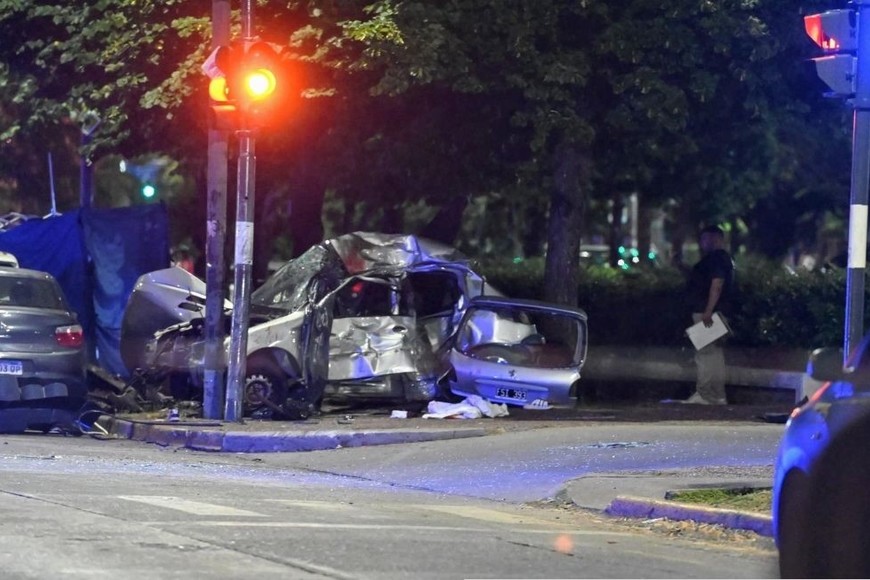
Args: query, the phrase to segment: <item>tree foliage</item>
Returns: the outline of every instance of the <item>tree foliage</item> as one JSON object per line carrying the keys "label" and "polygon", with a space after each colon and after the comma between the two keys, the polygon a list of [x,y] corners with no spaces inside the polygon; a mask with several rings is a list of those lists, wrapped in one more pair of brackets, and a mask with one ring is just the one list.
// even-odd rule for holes
{"label": "tree foliage", "polygon": [[[839,104],[822,102],[803,61],[812,49],[803,35],[800,9],[789,0],[628,0],[616,3],[599,0],[352,0],[310,1],[256,2],[257,31],[264,39],[286,45],[308,90],[286,124],[262,133],[258,150],[258,209],[263,233],[292,231],[297,252],[319,239],[323,196],[328,190],[339,203],[338,229],[404,230],[407,207],[442,209],[429,232],[466,246],[487,247],[481,240],[459,240],[462,209],[472,207],[505,221],[481,225],[492,247],[533,254],[548,246],[546,291],[551,299],[572,302],[584,212],[589,203],[637,192],[646,206],[669,205],[684,229],[705,222],[742,220],[750,229],[750,244],[771,255],[783,252],[805,225],[842,201],[843,153],[848,154],[848,133]],[[206,122],[205,78],[198,69],[208,51],[210,2],[203,0],[96,0],[53,4],[0,0],[0,136],[0,197],[25,207],[26,192],[45,188],[45,149],[63,152],[57,166],[67,174],[75,169],[82,115],[94,109],[102,118],[92,155],[171,153],[198,179],[202,176]],[[806,11],[830,7],[831,1],[807,0]]]}

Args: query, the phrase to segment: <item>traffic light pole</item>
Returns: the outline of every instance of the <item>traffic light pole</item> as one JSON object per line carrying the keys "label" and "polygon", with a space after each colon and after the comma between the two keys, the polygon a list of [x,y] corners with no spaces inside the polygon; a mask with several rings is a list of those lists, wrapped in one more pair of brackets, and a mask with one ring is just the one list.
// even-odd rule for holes
{"label": "traffic light pole", "polygon": [[239,143],[235,245],[233,304],[230,343],[230,355],[228,363],[228,384],[225,409],[225,420],[242,422],[242,401],[246,371],[246,365],[252,272],[254,224],[255,141],[252,130],[241,130],[237,132]]}
{"label": "traffic light pole", "polygon": [[[225,420],[241,422],[243,417],[242,399],[244,394],[249,321],[253,252],[255,173],[255,138],[252,130],[248,127],[237,132],[239,144],[235,244],[233,306],[228,367],[228,380],[225,409]],[[253,0],[243,0],[241,10],[242,36],[245,41],[250,40],[253,35]]]}
{"label": "traffic light pole", "polygon": [[[203,417],[209,419],[222,419],[225,399],[224,386],[224,372],[226,365],[224,346],[224,296],[227,201],[227,169],[229,132],[212,126],[208,133],[207,204],[206,259],[206,298],[203,385]],[[230,44],[230,0],[212,0],[212,48]]]}
{"label": "traffic light pole", "polygon": [[868,188],[870,184],[870,0],[856,0],[858,33],[857,64],[857,83],[854,101],[852,155],[848,247],[848,260],[844,344],[844,363],[862,339],[864,332],[864,309],[868,219]]}

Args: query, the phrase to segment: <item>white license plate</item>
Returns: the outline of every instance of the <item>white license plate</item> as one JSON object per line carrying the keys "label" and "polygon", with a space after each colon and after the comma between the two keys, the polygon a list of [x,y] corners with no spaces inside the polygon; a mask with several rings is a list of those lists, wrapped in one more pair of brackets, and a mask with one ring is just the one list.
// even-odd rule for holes
{"label": "white license plate", "polygon": [[521,401],[527,400],[527,391],[519,389],[501,388],[496,389],[496,396],[500,398],[511,399]]}
{"label": "white license plate", "polygon": [[23,375],[23,365],[21,361],[5,360],[0,360],[0,374],[5,375]]}

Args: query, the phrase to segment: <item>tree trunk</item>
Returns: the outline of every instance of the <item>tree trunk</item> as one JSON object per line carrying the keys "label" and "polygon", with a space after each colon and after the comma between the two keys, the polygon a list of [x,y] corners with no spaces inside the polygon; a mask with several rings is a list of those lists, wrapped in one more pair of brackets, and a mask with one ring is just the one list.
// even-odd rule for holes
{"label": "tree trunk", "polygon": [[585,206],[585,187],[588,182],[589,159],[587,153],[578,151],[575,146],[564,144],[556,150],[554,188],[551,194],[548,230],[548,247],[546,259],[544,299],[551,302],[573,306],[578,304],[577,286],[579,267],[579,252],[582,233],[580,227]]}
{"label": "tree trunk", "polygon": [[623,245],[622,217],[625,206],[624,197],[620,192],[613,192],[609,233],[609,248],[608,261],[611,266],[617,267],[621,257],[618,248]]}
{"label": "tree trunk", "polygon": [[380,232],[390,234],[399,234],[403,233],[404,227],[404,222],[402,208],[399,204],[387,204],[382,210],[380,225]]}
{"label": "tree trunk", "polygon": [[282,201],[281,197],[273,191],[269,191],[264,195],[260,194],[255,209],[254,257],[252,271],[253,288],[260,286],[269,275],[269,264],[274,252],[274,240],[280,228],[280,215],[278,206]]}
{"label": "tree trunk", "polygon": [[421,230],[420,236],[437,241],[450,246],[454,246],[461,230],[463,214],[468,204],[469,198],[466,196],[456,196],[440,207],[439,211],[425,227]]}
{"label": "tree trunk", "polygon": [[638,194],[638,204],[639,204],[637,229],[638,235],[637,248],[642,261],[647,261],[651,249],[651,240],[652,234],[651,229],[653,217],[654,209],[645,203],[644,196]]}
{"label": "tree trunk", "polygon": [[290,231],[293,246],[292,250],[293,256],[298,256],[314,245],[322,241],[324,236],[322,217],[322,213],[326,187],[317,162],[316,154],[313,150],[305,154],[304,160],[296,166],[297,176],[291,176],[292,184],[289,193],[289,205],[290,209],[288,223],[282,226]]}
{"label": "tree trunk", "polygon": [[741,243],[741,238],[739,230],[739,220],[736,216],[731,218],[729,222],[730,226],[730,236],[729,243],[730,255],[735,256],[738,254]]}

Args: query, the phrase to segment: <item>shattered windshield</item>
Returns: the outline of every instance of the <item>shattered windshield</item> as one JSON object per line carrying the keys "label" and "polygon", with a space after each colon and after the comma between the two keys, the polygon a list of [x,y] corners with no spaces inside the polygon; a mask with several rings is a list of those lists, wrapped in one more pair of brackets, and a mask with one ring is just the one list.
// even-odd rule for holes
{"label": "shattered windshield", "polygon": [[251,294],[251,305],[292,312],[303,308],[309,299],[308,290],[314,277],[327,279],[326,288],[334,288],[347,274],[335,252],[322,245],[316,245],[297,258],[287,263],[266,280],[262,286]]}

